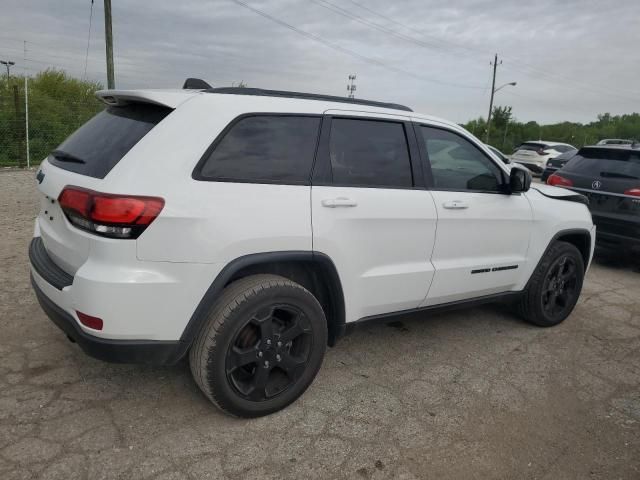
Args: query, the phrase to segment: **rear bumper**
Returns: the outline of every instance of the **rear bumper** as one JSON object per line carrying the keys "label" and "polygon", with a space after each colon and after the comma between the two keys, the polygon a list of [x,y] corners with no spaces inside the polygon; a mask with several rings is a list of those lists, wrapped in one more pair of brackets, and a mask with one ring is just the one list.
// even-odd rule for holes
{"label": "rear bumper", "polygon": [[[32,284],[42,308],[56,325],[60,328],[89,355],[107,361],[125,363],[169,364],[177,362],[187,350],[193,337],[184,336],[185,329],[196,307],[219,270],[219,264],[201,264],[139,261],[135,257],[135,242],[117,243],[110,249],[96,243],[89,258],[73,275],[61,269],[49,255],[41,237],[36,235],[29,248]],[[97,331],[80,323],[77,312],[103,319],[103,328]],[[131,250],[128,256],[123,254],[124,249]]]}
{"label": "rear bumper", "polygon": [[623,221],[618,219],[592,212],[593,222],[598,226],[597,246],[605,248],[622,248],[634,251],[640,251],[640,221],[636,222]]}
{"label": "rear bumper", "polygon": [[119,363],[136,363],[158,365],[169,365],[174,364],[180,360],[186,352],[188,344],[178,341],[150,341],[112,340],[96,337],[81,330],[73,317],[47,297],[39,287],[32,276],[31,281],[33,289],[42,308],[49,318],[73,341],[78,344],[86,354],[103,361]]}

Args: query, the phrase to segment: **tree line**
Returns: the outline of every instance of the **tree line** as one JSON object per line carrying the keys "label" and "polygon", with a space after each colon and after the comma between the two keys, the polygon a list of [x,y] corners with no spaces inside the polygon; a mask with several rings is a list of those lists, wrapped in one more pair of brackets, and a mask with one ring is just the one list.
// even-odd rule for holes
{"label": "tree line", "polygon": [[[95,96],[95,92],[103,88],[100,83],[81,80],[70,76],[59,70],[46,70],[28,79],[28,99],[29,151],[32,165],[37,165],[58,145],[75,130],[105,106]],[[25,89],[24,76],[12,76],[8,79],[3,75],[0,80],[0,165],[14,165],[23,166],[26,162],[26,126]]]}
{"label": "tree line", "polygon": [[[102,84],[75,78],[60,70],[45,70],[28,79],[28,93],[29,151],[32,165],[36,165],[70,134],[105,106],[95,97],[95,92],[103,88]],[[508,154],[525,141],[539,139],[569,143],[578,147],[595,143],[602,138],[628,138],[640,140],[640,114],[636,113],[621,115],[600,114],[595,121],[588,123],[565,122],[543,125],[533,121],[523,123],[514,118],[511,106],[496,106],[493,110],[489,140],[490,144]],[[26,159],[25,122],[26,114],[24,98],[24,76],[13,76],[8,79],[3,75],[0,79],[0,166],[13,165],[24,166]],[[484,142],[486,133],[486,120],[481,117],[461,125]]]}
{"label": "tree line", "polygon": [[[488,143],[507,154],[511,154],[516,147],[527,141],[536,140],[556,141],[570,144],[579,148],[586,145],[592,145],[605,138],[616,138],[640,140],[640,113],[635,113],[620,115],[612,115],[608,113],[598,114],[596,120],[588,123],[564,122],[542,125],[534,121],[530,121],[525,123],[517,121],[512,114],[512,106],[495,106],[493,109]],[[486,140],[487,121],[480,117],[461,125],[483,141]]]}

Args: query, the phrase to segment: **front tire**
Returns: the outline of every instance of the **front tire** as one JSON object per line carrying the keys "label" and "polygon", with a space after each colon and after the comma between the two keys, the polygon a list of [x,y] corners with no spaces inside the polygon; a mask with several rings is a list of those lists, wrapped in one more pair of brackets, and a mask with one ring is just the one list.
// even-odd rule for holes
{"label": "front tire", "polygon": [[545,327],[555,326],[565,320],[573,310],[577,302],[582,288],[584,275],[584,262],[580,251],[572,244],[558,240],[548,250],[534,272],[519,302],[518,307],[519,314],[527,321],[538,326]]}
{"label": "front tire", "polygon": [[316,298],[301,285],[280,276],[263,274],[242,278],[229,285],[214,306],[204,327],[191,348],[189,358],[192,373],[199,387],[214,404],[231,415],[248,418],[267,415],[285,407],[297,399],[313,381],[321,365],[327,343],[327,326],[323,310]]}

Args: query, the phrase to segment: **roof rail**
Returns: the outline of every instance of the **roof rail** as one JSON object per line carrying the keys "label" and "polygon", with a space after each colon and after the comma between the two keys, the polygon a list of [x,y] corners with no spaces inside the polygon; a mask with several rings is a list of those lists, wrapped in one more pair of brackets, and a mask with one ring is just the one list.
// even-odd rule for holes
{"label": "roof rail", "polygon": [[297,92],[261,89],[257,88],[235,87],[221,87],[217,88],[209,88],[204,91],[211,93],[260,96],[290,98],[336,102],[360,105],[365,105],[411,112],[414,110],[406,106],[398,104],[367,100],[327,95]]}
{"label": "roof rail", "polygon": [[195,78],[187,78],[184,83],[182,89],[198,89],[202,90],[207,89],[212,89],[211,85],[205,81],[201,79]]}

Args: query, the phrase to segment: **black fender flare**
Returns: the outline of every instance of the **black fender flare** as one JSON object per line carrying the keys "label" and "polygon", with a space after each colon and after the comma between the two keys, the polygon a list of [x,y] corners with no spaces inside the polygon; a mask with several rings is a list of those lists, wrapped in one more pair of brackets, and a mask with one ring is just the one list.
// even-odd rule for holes
{"label": "black fender flare", "polygon": [[331,321],[337,330],[330,341],[331,346],[345,331],[345,315],[344,298],[341,281],[334,263],[328,256],[320,252],[306,251],[278,251],[250,254],[239,257],[228,263],[219,273],[207,290],[196,308],[183,332],[180,341],[183,345],[185,353],[201,330],[213,305],[225,287],[237,272],[247,267],[274,262],[312,262],[320,264],[325,269],[331,280],[327,287],[334,303],[337,307],[334,313],[335,317]]}

